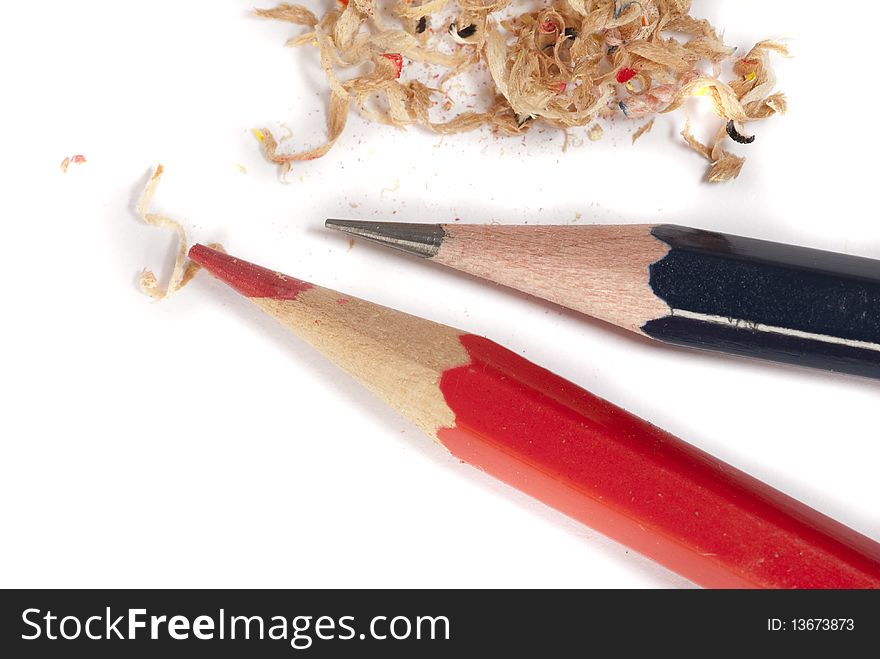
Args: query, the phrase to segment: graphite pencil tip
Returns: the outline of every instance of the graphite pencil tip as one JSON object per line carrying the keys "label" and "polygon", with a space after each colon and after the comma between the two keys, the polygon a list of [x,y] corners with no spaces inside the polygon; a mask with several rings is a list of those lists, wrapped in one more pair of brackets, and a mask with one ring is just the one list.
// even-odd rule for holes
{"label": "graphite pencil tip", "polygon": [[425,258],[430,258],[437,255],[446,233],[441,224],[400,223],[392,222],[375,222],[351,220],[328,219],[325,223],[325,227],[334,229]]}

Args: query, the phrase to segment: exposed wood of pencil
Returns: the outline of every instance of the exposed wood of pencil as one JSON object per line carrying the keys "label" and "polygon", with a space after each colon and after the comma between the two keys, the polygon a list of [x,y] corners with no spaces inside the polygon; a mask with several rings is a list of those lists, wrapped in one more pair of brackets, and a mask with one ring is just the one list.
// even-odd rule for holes
{"label": "exposed wood of pencil", "polygon": [[650,235],[650,227],[643,225],[616,226],[542,227],[443,225],[447,235],[432,260],[531,294],[636,332],[649,320],[669,313],[669,307],[656,297],[646,284],[649,266],[664,257],[669,248]]}
{"label": "exposed wood of pencil", "polygon": [[[647,285],[648,267],[668,253],[668,247],[652,236],[648,225],[596,226],[419,225],[385,222],[377,223],[328,219],[327,225],[419,255],[448,266],[537,296],[636,332],[649,320],[669,313],[669,307],[656,297]],[[359,230],[360,225],[374,229]],[[433,226],[440,231],[431,232]],[[390,236],[395,240],[382,240]]]}
{"label": "exposed wood of pencil", "polygon": [[880,545],[661,430],[483,338],[379,306],[289,277],[197,245],[190,251],[190,257],[328,356],[459,458],[478,467],[702,585],[714,587],[880,587]]}

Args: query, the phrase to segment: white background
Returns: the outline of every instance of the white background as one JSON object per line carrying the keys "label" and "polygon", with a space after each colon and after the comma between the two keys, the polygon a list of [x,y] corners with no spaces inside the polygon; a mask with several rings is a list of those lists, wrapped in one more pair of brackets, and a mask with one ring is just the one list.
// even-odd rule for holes
{"label": "white background", "polygon": [[[672,222],[880,258],[875,155],[878,150],[873,40],[862,38],[880,19],[880,9],[868,1],[832,8],[830,18],[802,2],[695,2],[694,14],[709,17],[733,44],[745,47],[764,37],[789,37],[797,58],[777,61],[780,87],[790,95],[791,114],[762,123],[740,180],[717,188],[701,182],[707,164],[679,144],[683,113],[663,117],[635,148],[629,145],[634,124],[618,120],[602,140],[561,152],[561,135],[552,129],[506,140],[484,132],[440,138],[415,127],[405,132],[355,119],[328,157],[294,167],[285,186],[259,153],[250,128],[288,122],[298,146],[319,143],[326,90],[313,51],[282,48],[300,28],[250,17],[251,2],[45,2],[8,7],[0,24],[2,277],[0,586],[236,587],[427,586],[684,587],[688,582],[452,458],[342,373],[223,286],[203,275],[174,298],[155,304],[135,288],[140,267],[151,266],[168,276],[172,236],[140,224],[132,207],[155,164],[167,168],[154,207],[183,221],[192,240],[222,242],[231,252],[290,274],[492,338],[876,539],[880,537],[878,382],[661,347],[518,294],[399,255],[322,230],[326,216],[444,222],[573,223]],[[61,159],[79,152],[89,161],[61,174]]]}

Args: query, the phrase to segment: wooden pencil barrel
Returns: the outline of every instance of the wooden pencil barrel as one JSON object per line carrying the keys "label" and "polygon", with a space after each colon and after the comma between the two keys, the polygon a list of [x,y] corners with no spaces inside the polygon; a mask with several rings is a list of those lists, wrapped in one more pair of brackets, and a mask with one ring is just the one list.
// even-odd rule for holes
{"label": "wooden pencil barrel", "polygon": [[705,587],[794,588],[880,588],[880,545],[683,441],[480,336],[465,335],[460,338],[471,357],[471,363],[444,373],[439,384],[456,419],[455,426],[438,431],[441,442],[456,456],[641,553]]}

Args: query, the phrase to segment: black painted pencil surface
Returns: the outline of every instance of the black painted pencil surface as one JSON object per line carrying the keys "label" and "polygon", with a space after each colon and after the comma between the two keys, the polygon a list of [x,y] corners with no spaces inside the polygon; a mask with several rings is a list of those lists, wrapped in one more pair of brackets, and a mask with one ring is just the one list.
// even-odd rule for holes
{"label": "black painted pencil surface", "polygon": [[328,220],[327,226],[399,249],[552,301],[650,337],[669,343],[880,379],[880,261],[825,251],[671,225],[561,226],[438,225]]}

